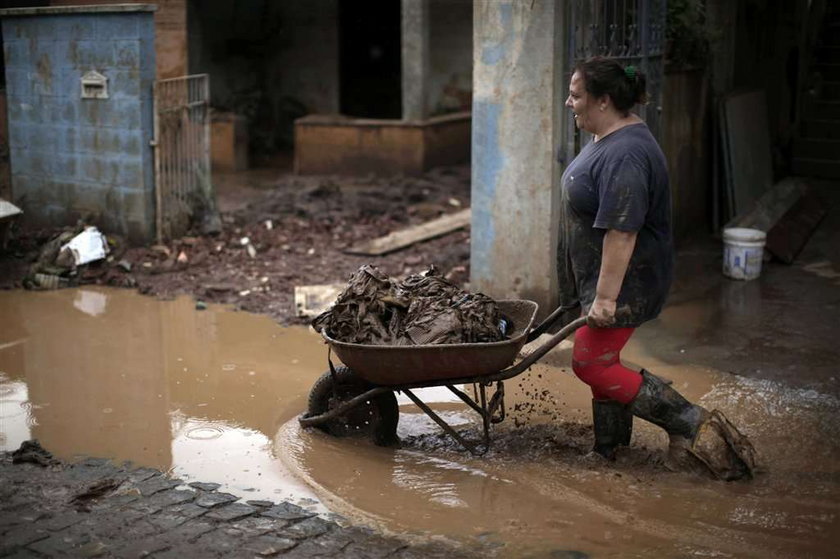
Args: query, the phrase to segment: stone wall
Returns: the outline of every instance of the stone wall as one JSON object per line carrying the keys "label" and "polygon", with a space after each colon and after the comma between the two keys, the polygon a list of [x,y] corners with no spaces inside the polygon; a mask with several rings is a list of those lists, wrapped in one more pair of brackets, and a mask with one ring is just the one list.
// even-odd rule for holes
{"label": "stone wall", "polygon": [[[127,236],[132,242],[148,242],[154,235],[154,184],[152,150],[149,143],[153,136],[152,85],[155,75],[154,28],[152,13],[139,6],[100,8],[45,8],[7,11],[2,21],[6,63],[9,145],[14,202],[24,210],[26,224],[41,226],[69,224],[86,215],[103,230]],[[81,77],[93,69],[107,78],[108,99],[81,99]]]}

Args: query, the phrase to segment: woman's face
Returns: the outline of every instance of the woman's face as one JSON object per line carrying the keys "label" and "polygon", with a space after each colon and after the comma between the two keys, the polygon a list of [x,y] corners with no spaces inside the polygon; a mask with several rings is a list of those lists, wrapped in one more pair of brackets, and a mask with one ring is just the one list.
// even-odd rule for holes
{"label": "woman's face", "polygon": [[597,100],[592,97],[585,89],[585,85],[583,77],[579,72],[575,72],[572,76],[569,87],[569,95],[564,105],[571,109],[575,116],[575,120],[577,127],[591,133],[596,133],[599,107]]}

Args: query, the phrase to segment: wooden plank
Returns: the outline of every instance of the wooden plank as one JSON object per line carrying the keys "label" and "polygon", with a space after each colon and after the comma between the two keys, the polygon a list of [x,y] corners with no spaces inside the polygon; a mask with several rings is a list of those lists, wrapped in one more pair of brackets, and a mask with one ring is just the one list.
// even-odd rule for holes
{"label": "wooden plank", "polygon": [[758,199],[749,210],[737,216],[724,226],[728,227],[742,227],[756,229],[766,232],[770,231],[782,217],[808,190],[808,184],[805,179],[794,177],[788,177],[776,184]]}
{"label": "wooden plank", "polygon": [[769,252],[787,264],[791,263],[807,242],[814,230],[827,212],[825,203],[816,195],[810,191],[806,191],[772,228],[767,235],[766,247]]}
{"label": "wooden plank", "polygon": [[726,138],[730,164],[732,183],[734,190],[734,204],[732,216],[746,212],[773,184],[773,176],[767,108],[764,90],[756,90],[729,95],[725,101]]}
{"label": "wooden plank", "polygon": [[471,217],[470,209],[466,209],[456,213],[449,214],[423,224],[394,232],[380,238],[365,242],[345,250],[345,253],[376,256],[386,254],[421,241],[427,240],[469,226]]}

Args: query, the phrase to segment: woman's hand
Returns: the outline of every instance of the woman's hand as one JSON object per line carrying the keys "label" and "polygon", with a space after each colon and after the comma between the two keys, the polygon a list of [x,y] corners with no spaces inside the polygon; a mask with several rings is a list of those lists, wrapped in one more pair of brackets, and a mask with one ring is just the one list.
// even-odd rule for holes
{"label": "woman's hand", "polygon": [[605,328],[615,323],[616,301],[596,296],[587,315],[587,325],[592,328]]}

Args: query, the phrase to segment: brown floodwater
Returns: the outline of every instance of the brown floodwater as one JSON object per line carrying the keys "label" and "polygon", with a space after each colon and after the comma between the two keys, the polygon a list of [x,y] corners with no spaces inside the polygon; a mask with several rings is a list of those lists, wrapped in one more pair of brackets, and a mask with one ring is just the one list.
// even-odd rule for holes
{"label": "brown floodwater", "polygon": [[[670,379],[689,398],[725,412],[754,441],[764,468],[755,480],[745,483],[717,483],[691,474],[667,472],[661,464],[667,439],[662,431],[637,419],[632,444],[608,465],[588,454],[591,440],[590,393],[568,370],[569,352],[567,345],[550,353],[528,373],[506,383],[508,420],[493,428],[493,447],[485,457],[473,457],[451,443],[427,417],[401,397],[400,448],[379,448],[362,441],[331,438],[316,430],[300,430],[295,417],[304,409],[309,388],[326,366],[326,349],[317,335],[304,328],[283,328],[264,317],[214,307],[198,312],[191,300],[159,301],[126,291],[83,289],[35,293],[0,292],[0,448],[11,449],[27,438],[38,438],[47,449],[68,460],[77,455],[109,456],[171,471],[182,479],[220,482],[230,491],[246,497],[297,500],[385,530],[493,545],[503,557],[550,557],[574,550],[594,556],[650,557],[833,557],[840,542],[840,401],[818,391],[793,389],[771,381],[756,381],[697,366],[661,362],[637,342],[625,351],[626,361],[640,364]],[[421,394],[452,424],[476,434],[476,416],[444,391],[432,389]]]}
{"label": "brown floodwater", "polygon": [[305,406],[307,392],[326,362],[320,337],[304,328],[282,328],[268,318],[214,306],[200,312],[189,297],[164,302],[126,290],[82,288],[43,292],[0,292],[0,449],[16,449],[23,440],[36,437],[43,446],[61,458],[71,460],[77,455],[107,457],[166,470],[187,481],[213,481],[246,498],[314,500],[314,493],[277,461],[272,443],[279,426],[295,417]]}

